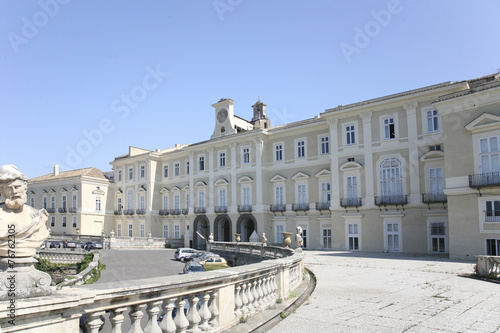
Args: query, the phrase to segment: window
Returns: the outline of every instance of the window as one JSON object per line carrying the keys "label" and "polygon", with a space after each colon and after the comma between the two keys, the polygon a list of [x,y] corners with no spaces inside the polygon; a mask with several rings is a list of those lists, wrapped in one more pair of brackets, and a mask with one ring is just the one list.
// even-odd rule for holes
{"label": "window", "polygon": [[304,158],[306,154],[305,149],[305,140],[299,140],[296,142],[297,150],[297,158]]}
{"label": "window", "polygon": [[308,249],[308,243],[307,238],[308,240],[307,233],[307,229],[305,228],[303,228],[302,233],[303,245],[302,247],[306,249],[307,247]]}
{"label": "window", "polygon": [[174,176],[179,176],[180,174],[180,165],[179,163],[175,163],[174,166]]}
{"label": "window", "polygon": [[51,227],[55,227],[55,218],[53,215],[51,218]]}
{"label": "window", "polygon": [[78,195],[74,194],[72,196],[72,208],[77,208],[77,196]]}
{"label": "window", "polygon": [[331,199],[331,187],[330,183],[321,183],[321,202],[324,203],[330,203]]}
{"label": "window", "polygon": [[51,209],[55,209],[55,198],[53,195],[51,198]]}
{"label": "window", "polygon": [[133,169],[134,168],[130,167],[128,173],[128,179],[131,180],[133,179]]}
{"label": "window", "polygon": [[347,178],[346,176],[347,188],[347,198],[350,199],[356,199],[358,196],[357,185],[357,177],[355,176],[348,176]]}
{"label": "window", "polygon": [[431,223],[430,225],[431,231],[430,229],[431,239],[431,247],[432,253],[445,253],[446,251],[445,223],[437,222],[439,223]]}
{"label": "window", "polygon": [[300,204],[306,204],[307,202],[306,184],[300,184],[298,185],[297,186],[297,203]]}
{"label": "window", "polygon": [[245,206],[250,206],[251,204],[251,188],[247,187],[244,187],[242,190],[242,196],[243,202],[241,203]]}
{"label": "window", "polygon": [[142,210],[145,210],[145,197],[146,196],[142,195],[140,197],[140,207],[138,207]]}
{"label": "window", "polygon": [[245,164],[251,163],[250,162],[250,148],[246,147],[244,148],[243,149],[243,159],[242,163]]}
{"label": "window", "polygon": [[387,139],[392,139],[396,138],[395,127],[395,119],[393,117],[389,118],[383,119],[384,129],[384,139],[389,140]]}
{"label": "window", "polygon": [[96,212],[101,212],[101,204],[102,204],[101,200],[102,200],[100,196],[97,196],[95,199],[95,206]]}
{"label": "window", "polygon": [[345,133],[346,145],[354,145],[356,144],[355,133],[355,125],[349,125],[345,126]]}
{"label": "window", "polygon": [[226,189],[219,189],[219,206],[222,207],[226,207]]}
{"label": "window", "polygon": [[130,224],[128,226],[128,236],[131,237],[133,236],[133,226],[134,225]]}
{"label": "window", "polygon": [[168,165],[164,165],[163,168],[163,176],[164,178],[168,178],[169,174],[168,169]]}
{"label": "window", "polygon": [[30,199],[30,206],[34,208],[35,206],[35,199],[36,198],[32,197]]}
{"label": "window", "polygon": [[435,110],[430,110],[426,112],[427,132],[430,133],[439,131],[439,121],[438,112]]}
{"label": "window", "polygon": [[321,154],[329,154],[329,137],[327,136],[323,137],[321,137],[320,140],[321,150]]}
{"label": "window", "polygon": [[133,210],[134,208],[134,193],[133,189],[129,189],[127,192],[127,210]]}
{"label": "window", "polygon": [[168,196],[163,196],[162,199],[162,208],[163,210],[167,210],[169,209],[168,206]]}
{"label": "window", "polygon": [[283,161],[283,144],[280,143],[275,145],[275,161]]}
{"label": "window", "polygon": [[164,224],[166,225],[163,225],[163,238],[168,239],[169,234],[168,225]]}
{"label": "window", "polygon": [[120,211],[122,210],[122,198],[117,198],[117,210]]}
{"label": "window", "polygon": [[140,167],[140,178],[144,178],[145,176],[145,167],[146,166],[142,165]]}
{"label": "window", "polygon": [[442,168],[430,168],[429,171],[429,186],[431,194],[442,194],[443,192],[443,177]]}
{"label": "window", "polygon": [[120,170],[118,170],[117,175],[118,181],[121,181],[122,179],[122,171]]}
{"label": "window", "polygon": [[46,209],[47,209],[47,197],[44,197],[43,200],[43,208]]}
{"label": "window", "polygon": [[180,239],[180,227],[179,225],[175,225],[174,228],[174,238],[176,239]]}
{"label": "window", "polygon": [[486,255],[497,256],[499,256],[500,252],[500,239],[486,239]]}
{"label": "window", "polygon": [[205,170],[205,163],[204,156],[200,156],[199,159],[199,171],[201,171]]}
{"label": "window", "polygon": [[322,229],[322,238],[323,244],[322,244],[324,249],[331,249],[332,247],[332,232],[331,228],[326,228]]}
{"label": "window", "polygon": [[276,242],[281,244],[282,243],[284,238],[282,232],[284,232],[284,225],[276,225]]}
{"label": "window", "polygon": [[359,250],[359,225],[357,224],[349,224],[348,227],[348,249],[351,250],[355,251]]}
{"label": "window", "polygon": [[65,194],[63,197],[62,195],[62,206],[63,210],[66,210],[67,206],[67,198]]}
{"label": "window", "polygon": [[381,194],[382,197],[398,196],[403,194],[403,189],[401,163],[398,159],[394,158],[389,158],[382,161],[380,168]]}
{"label": "window", "polygon": [[500,222],[500,201],[486,201],[486,208],[485,221],[488,222]]}
{"label": "window", "polygon": [[68,217],[64,216],[62,218],[62,227],[66,227],[67,225],[67,218]]}
{"label": "window", "polygon": [[400,245],[399,224],[397,223],[389,223],[386,225],[387,245],[386,243],[387,249],[387,251],[392,252],[399,252],[400,250]]}
{"label": "window", "polygon": [[78,217],[74,216],[72,218],[72,227],[75,228],[77,227],[77,218]]}
{"label": "window", "polygon": [[122,226],[121,224],[117,224],[117,236],[122,236]]}
{"label": "window", "polygon": [[276,186],[275,189],[275,204],[278,205],[284,205],[284,187],[282,186]]}
{"label": "window", "polygon": [[219,155],[219,167],[222,168],[226,166],[226,153],[224,152],[220,152]]}
{"label": "window", "polygon": [[180,210],[180,196],[179,194],[175,194],[174,197],[174,210]]}
{"label": "window", "polygon": [[190,165],[189,161],[186,161],[186,174],[189,174],[190,172]]}
{"label": "window", "polygon": [[189,194],[186,194],[185,198],[186,200],[186,208],[189,208],[190,201],[190,197]]}
{"label": "window", "polygon": [[145,237],[145,226],[144,224],[140,224],[140,237]]}
{"label": "window", "polygon": [[500,171],[499,164],[499,159],[498,138],[496,137],[486,138],[480,139],[480,163],[481,173],[485,173],[496,172]]}
{"label": "window", "polygon": [[204,208],[205,206],[205,192],[203,191],[199,191],[198,194],[198,207],[200,208]]}

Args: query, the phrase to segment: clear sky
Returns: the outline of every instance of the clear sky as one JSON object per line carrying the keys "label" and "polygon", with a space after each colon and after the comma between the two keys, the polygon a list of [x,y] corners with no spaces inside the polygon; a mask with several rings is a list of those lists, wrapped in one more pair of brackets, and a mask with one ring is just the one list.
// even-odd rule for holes
{"label": "clear sky", "polygon": [[500,65],[500,4],[498,0],[485,1],[385,0],[381,1],[285,0],[151,0],[147,1],[117,0],[104,1],[50,0],[30,1],[0,0],[0,106],[3,142],[0,149],[0,164],[14,164],[31,178],[51,173],[54,164],[59,164],[62,171],[94,166],[105,171],[112,170],[109,164],[115,157],[128,153],[129,145],[153,150],[210,139],[215,120],[212,104],[223,98],[234,99],[236,114],[247,119],[252,117],[252,106],[259,98],[268,105],[267,112],[273,126],[314,117],[329,108],[448,81],[464,80],[498,72]]}

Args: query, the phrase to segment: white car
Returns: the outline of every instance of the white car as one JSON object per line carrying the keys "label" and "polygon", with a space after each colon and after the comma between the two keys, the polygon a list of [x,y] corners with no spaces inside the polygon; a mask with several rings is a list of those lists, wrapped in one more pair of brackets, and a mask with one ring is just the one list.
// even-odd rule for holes
{"label": "white car", "polygon": [[174,256],[175,259],[184,262],[186,257],[193,255],[197,250],[190,248],[178,248],[175,253]]}

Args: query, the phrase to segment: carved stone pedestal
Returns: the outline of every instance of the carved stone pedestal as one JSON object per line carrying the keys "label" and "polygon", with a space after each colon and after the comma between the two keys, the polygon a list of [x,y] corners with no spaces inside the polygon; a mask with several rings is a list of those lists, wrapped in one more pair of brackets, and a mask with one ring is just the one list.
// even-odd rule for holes
{"label": "carved stone pedestal", "polygon": [[50,286],[51,282],[51,278],[49,274],[35,269],[34,265],[37,261],[31,257],[25,257],[21,258],[2,258],[0,261],[0,301],[29,298],[34,297],[51,295],[52,289]]}

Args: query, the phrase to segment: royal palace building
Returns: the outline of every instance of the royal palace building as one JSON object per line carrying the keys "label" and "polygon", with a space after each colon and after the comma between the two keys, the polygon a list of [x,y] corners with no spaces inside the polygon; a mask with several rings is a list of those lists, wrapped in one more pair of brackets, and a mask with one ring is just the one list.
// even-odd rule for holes
{"label": "royal palace building", "polygon": [[[442,254],[455,258],[465,258],[479,254],[498,254],[500,249],[500,77],[496,74],[468,81],[448,82],[356,103],[328,109],[314,118],[273,127],[266,113],[266,103],[255,102],[251,121],[235,115],[233,99],[223,99],[212,105],[215,124],[210,140],[154,151],[130,147],[128,154],[114,158],[112,181],[103,176],[102,184],[96,181],[89,195],[93,203],[99,188],[107,194],[102,200],[103,231],[123,237],[162,237],[166,239],[180,239],[188,235],[191,247],[202,248],[211,233],[217,241],[235,241],[235,234],[241,234],[242,241],[259,240],[264,233],[269,243],[280,243],[283,231],[294,232],[299,225],[303,230],[304,248],[314,249]],[[53,189],[57,195],[73,191],[69,185],[54,186],[36,191]],[[81,232],[98,229],[93,221],[92,227],[80,227]]]}

